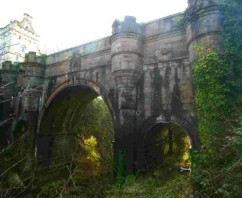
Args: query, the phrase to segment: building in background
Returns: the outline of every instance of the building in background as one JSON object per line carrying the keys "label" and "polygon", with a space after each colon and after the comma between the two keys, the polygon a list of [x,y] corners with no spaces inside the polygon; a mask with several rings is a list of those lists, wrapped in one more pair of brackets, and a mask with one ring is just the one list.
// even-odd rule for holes
{"label": "building in background", "polygon": [[24,61],[25,57],[25,53],[27,53],[30,51],[34,51],[38,55],[40,55],[40,51],[38,47],[38,44],[39,36],[36,34],[32,25],[32,17],[29,15],[25,13],[23,18],[22,21],[16,21],[18,20],[10,21],[10,23],[4,27],[0,28],[0,68],[2,68],[2,63],[6,61],[11,61],[12,63],[16,62],[20,62]]}

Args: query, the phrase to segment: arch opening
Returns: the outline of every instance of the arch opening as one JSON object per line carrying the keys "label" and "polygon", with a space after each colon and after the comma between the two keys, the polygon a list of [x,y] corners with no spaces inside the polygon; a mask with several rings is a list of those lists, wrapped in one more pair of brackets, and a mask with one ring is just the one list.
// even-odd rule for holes
{"label": "arch opening", "polygon": [[[87,176],[100,173],[101,171],[112,172],[112,170],[108,170],[112,159],[112,141],[114,135],[112,113],[109,102],[93,89],[85,85],[67,86],[53,97],[51,101],[43,113],[39,126],[36,145],[36,153],[38,161],[38,166],[40,170],[52,172],[51,178],[44,178],[47,180],[57,179],[60,177],[67,177],[69,173],[68,167],[74,167],[80,169],[82,175]],[[93,157],[96,159],[91,159]]]}
{"label": "arch opening", "polygon": [[187,132],[179,125],[171,122],[172,123],[158,123],[154,125],[150,128],[146,134],[144,142],[146,165],[146,169],[150,170],[158,168],[162,170],[162,174],[167,173],[171,171],[190,170],[191,164],[190,157],[189,153],[192,146],[190,138]]}

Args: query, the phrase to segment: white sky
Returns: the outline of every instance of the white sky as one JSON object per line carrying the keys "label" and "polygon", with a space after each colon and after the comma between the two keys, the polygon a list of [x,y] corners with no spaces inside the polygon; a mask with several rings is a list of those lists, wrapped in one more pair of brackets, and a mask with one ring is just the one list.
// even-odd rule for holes
{"label": "white sky", "polygon": [[187,6],[187,0],[118,0],[120,1],[112,0],[0,0],[0,27],[7,25],[10,21],[17,20],[21,21],[23,17],[23,13],[27,13],[33,17],[33,26],[36,32],[40,37],[41,48],[43,52],[52,52],[79,45],[111,35],[111,28],[112,24],[115,19],[123,20],[124,16],[128,15],[136,17],[138,22],[147,22],[173,14],[184,11]]}

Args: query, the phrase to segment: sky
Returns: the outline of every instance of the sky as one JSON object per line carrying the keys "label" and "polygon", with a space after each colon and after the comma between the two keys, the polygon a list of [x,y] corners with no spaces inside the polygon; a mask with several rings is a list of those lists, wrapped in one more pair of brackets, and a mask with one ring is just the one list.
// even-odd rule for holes
{"label": "sky", "polygon": [[0,0],[1,5],[0,14],[0,27],[3,27],[13,20],[22,20],[24,12],[30,15],[33,17],[32,23],[36,33],[40,36],[40,48],[43,53],[50,53],[76,46],[111,35],[113,21],[116,19],[123,21],[124,16],[135,16],[138,22],[143,22],[143,23],[157,19],[180,12],[185,11],[187,4],[187,0],[122,0],[118,1],[114,0]]}

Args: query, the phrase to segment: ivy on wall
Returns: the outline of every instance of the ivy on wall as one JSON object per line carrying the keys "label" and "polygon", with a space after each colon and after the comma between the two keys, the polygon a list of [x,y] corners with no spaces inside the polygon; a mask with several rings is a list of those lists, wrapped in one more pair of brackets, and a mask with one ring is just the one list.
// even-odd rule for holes
{"label": "ivy on wall", "polygon": [[242,106],[242,33],[242,13],[241,4],[236,4],[236,0],[229,5],[223,6],[223,22],[224,28],[221,34],[224,50],[222,54],[218,53],[215,48],[208,43],[204,46],[196,46],[196,51],[199,58],[194,65],[194,74],[196,90],[196,103],[199,122],[199,128],[202,144],[202,151],[192,153],[193,169],[193,180],[198,191],[202,194],[208,197],[242,197]]}

